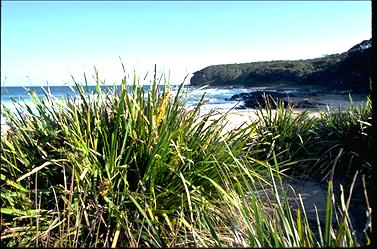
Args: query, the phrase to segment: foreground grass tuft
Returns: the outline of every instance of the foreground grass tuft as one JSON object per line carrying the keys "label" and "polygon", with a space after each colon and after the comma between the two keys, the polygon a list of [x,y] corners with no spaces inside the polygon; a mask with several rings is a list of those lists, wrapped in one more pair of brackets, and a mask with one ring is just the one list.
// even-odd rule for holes
{"label": "foreground grass tuft", "polygon": [[[98,72],[95,72],[97,87],[95,92],[89,94],[84,87],[76,82],[76,96],[60,101],[46,91],[44,98],[39,98],[35,93],[29,92],[35,108],[26,105],[26,111],[15,103],[17,110],[15,114],[2,106],[10,127],[7,135],[1,137],[1,244],[5,246],[78,247],[136,247],[141,246],[164,247],[226,247],[230,246],[267,247],[358,246],[364,243],[356,238],[348,216],[349,203],[343,201],[347,195],[342,192],[340,196],[341,218],[334,221],[333,217],[338,214],[332,178],[328,183],[326,221],[318,220],[319,226],[313,226],[308,220],[303,203],[296,209],[292,209],[288,199],[281,170],[294,165],[303,165],[303,150],[312,158],[309,140],[320,134],[344,133],[336,124],[336,119],[326,114],[319,120],[309,119],[306,112],[294,118],[288,109],[279,108],[277,118],[272,116],[271,109],[267,108],[267,116],[261,116],[260,123],[226,133],[222,132],[226,123],[225,115],[214,116],[214,111],[199,117],[202,100],[191,110],[185,109],[182,83],[175,95],[166,81],[161,90],[155,72],[153,84],[148,90],[142,87],[135,74],[131,87],[125,78],[120,85],[102,93]],[[369,101],[366,107],[352,111],[341,118],[360,123],[360,129],[368,135]]]}

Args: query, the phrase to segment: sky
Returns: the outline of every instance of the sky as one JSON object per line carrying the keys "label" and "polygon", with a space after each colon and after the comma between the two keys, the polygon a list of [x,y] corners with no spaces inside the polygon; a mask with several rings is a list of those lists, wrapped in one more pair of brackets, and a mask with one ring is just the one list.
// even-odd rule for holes
{"label": "sky", "polygon": [[186,75],[190,78],[192,73],[210,65],[284,59],[306,59],[324,56],[328,54],[345,52],[354,45],[372,36],[371,25],[371,1],[130,1],[80,1],[1,1],[1,86],[63,85],[72,83],[72,76],[79,82],[83,82],[83,74],[86,73],[90,85],[95,66],[98,70],[100,78],[107,84],[119,83],[124,75],[121,62],[125,65],[126,73],[132,75],[135,70],[142,80],[148,72],[145,83],[150,82],[155,63],[159,74],[170,75],[170,84],[181,84]]}

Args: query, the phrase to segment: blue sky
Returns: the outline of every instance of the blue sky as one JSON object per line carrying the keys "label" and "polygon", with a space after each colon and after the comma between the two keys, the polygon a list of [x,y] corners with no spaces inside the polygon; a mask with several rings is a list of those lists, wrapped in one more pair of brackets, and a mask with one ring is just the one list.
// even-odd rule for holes
{"label": "blue sky", "polygon": [[210,65],[281,59],[304,59],[318,57],[328,54],[344,52],[354,45],[371,37],[371,1],[301,1],[238,1],[221,2],[211,1],[206,2],[192,1],[139,2],[125,1],[103,2],[98,1],[36,2],[19,2],[1,1],[1,86],[22,85],[60,85],[71,82],[71,75],[81,82],[84,71],[88,75],[92,75],[94,66],[98,67],[100,76],[108,84],[118,83],[123,76],[119,56],[126,66],[127,72],[131,73],[134,69],[143,77],[148,71],[152,72],[155,63],[159,72],[171,73],[171,83],[180,83],[185,76]]}

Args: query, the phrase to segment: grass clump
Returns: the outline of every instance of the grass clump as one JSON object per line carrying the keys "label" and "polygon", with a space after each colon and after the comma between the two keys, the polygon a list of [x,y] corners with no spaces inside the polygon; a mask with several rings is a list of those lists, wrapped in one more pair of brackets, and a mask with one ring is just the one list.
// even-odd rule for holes
{"label": "grass clump", "polygon": [[[352,98],[349,99],[351,104],[347,110],[343,111],[339,109],[331,112],[321,112],[321,121],[317,127],[316,132],[321,141],[316,141],[316,144],[326,144],[329,149],[324,148],[316,153],[323,153],[324,155],[323,159],[329,162],[333,161],[338,151],[342,150],[341,159],[340,163],[344,165],[338,168],[338,173],[350,174],[354,174],[356,170],[360,170],[364,173],[369,175],[371,173],[372,165],[372,138],[372,100],[368,97],[364,105],[356,106],[352,103]],[[321,165],[329,167],[327,163],[321,162]]]}
{"label": "grass clump", "polygon": [[174,95],[166,80],[161,88],[155,71],[153,82],[149,89],[143,88],[135,75],[131,86],[124,78],[121,85],[102,93],[98,72],[95,72],[96,92],[87,93],[85,87],[75,82],[75,96],[60,101],[46,91],[42,99],[30,92],[35,109],[26,105],[25,111],[16,103],[16,114],[3,108],[10,127],[7,134],[1,137],[1,245],[8,246],[80,247],[136,247],[141,246],[164,247],[219,247],[226,246],[268,247],[357,246],[359,242],[352,235],[352,231],[347,214],[348,206],[342,202],[342,217],[334,225],[332,219],[335,209],[331,179],[328,194],[325,227],[319,226],[319,237],[308,220],[302,200],[300,206],[292,208],[281,175],[281,169],[294,163],[308,146],[309,137],[316,133],[312,131],[319,121],[310,120],[305,112],[298,119],[280,106],[278,118],[272,118],[271,109],[267,108],[268,116],[262,116],[260,124],[224,133],[225,115],[215,116],[214,110],[203,116],[198,116],[202,100],[191,110],[184,107],[183,83]]}
{"label": "grass clump", "polygon": [[[265,160],[272,160],[272,155],[274,151],[279,159],[280,167],[283,167],[284,162],[286,162],[290,165],[300,159],[302,154],[306,153],[308,144],[310,144],[314,127],[316,126],[318,122],[315,118],[311,118],[308,111],[304,111],[296,115],[293,113],[293,107],[289,103],[286,108],[283,101],[280,100],[276,101],[267,95],[265,95],[266,103],[266,108],[261,108],[257,110],[258,121],[257,125],[255,142],[260,152],[260,156]],[[276,106],[276,111],[273,110],[271,102],[276,102],[272,105]]]}
{"label": "grass clump", "polygon": [[[197,122],[201,102],[191,111],[185,110],[181,93],[182,85],[174,97],[168,84],[160,91],[156,75],[150,90],[146,91],[135,78],[130,91],[125,80],[110,92],[102,93],[99,78],[96,72],[97,89],[95,93],[86,93],[84,87],[76,83],[77,96],[63,101],[58,101],[46,91],[45,97],[40,100],[34,92],[30,94],[37,111],[27,106],[26,113],[17,108],[18,115],[5,111],[11,127],[7,137],[2,137],[2,205],[7,226],[28,228],[24,231],[12,231],[3,236],[3,242],[17,245],[74,246],[82,245],[89,246],[166,246],[176,227],[187,226],[194,223],[194,207],[203,205],[218,196],[212,184],[201,176],[205,176],[218,183],[222,177],[217,169],[223,164],[228,165],[229,173],[236,175],[229,152],[237,158],[244,143],[243,139],[231,139],[235,134],[220,134],[224,125],[223,118],[216,119],[209,127],[207,123],[210,113]],[[230,152],[226,150],[221,140],[229,140]],[[33,215],[19,218],[21,213],[32,213]],[[238,137],[247,136],[246,132],[237,132]],[[171,246],[184,242],[176,241]]]}
{"label": "grass clump", "polygon": [[[333,194],[336,201],[333,205],[343,209],[344,203],[340,205],[344,194],[352,195],[352,202],[347,205],[347,216],[351,216],[350,212],[356,213],[352,219],[356,231],[353,235],[360,241],[369,238],[371,234],[366,234],[367,229],[365,224],[369,224],[370,214],[370,207],[366,190],[372,187],[371,181],[373,160],[372,133],[372,100],[368,97],[365,103],[358,106],[354,105],[350,96],[350,106],[345,110],[338,109],[334,110],[321,111],[319,117],[310,117],[310,113],[306,111],[296,114],[291,106],[285,107],[283,102],[276,103],[276,111],[272,111],[270,101],[275,101],[266,97],[267,108],[258,110],[259,121],[257,125],[256,134],[250,141],[247,149],[254,157],[271,162],[275,161],[274,153],[276,153],[276,158],[279,162],[279,167],[284,174],[297,180],[313,179],[326,186],[331,181]],[[362,215],[361,207],[367,210],[367,215]],[[348,225],[352,224],[349,219]]]}
{"label": "grass clump", "polygon": [[267,108],[257,110],[259,120],[256,132],[256,146],[260,152],[257,156],[271,161],[273,151],[277,154],[280,167],[291,171],[290,174],[299,175],[315,175],[323,177],[330,173],[335,162],[338,164],[336,174],[344,176],[347,175],[352,177],[357,170],[361,170],[363,174],[370,174],[372,159],[372,101],[368,96],[366,103],[355,107],[350,96],[350,106],[345,110],[338,109],[336,110],[320,111],[320,117],[310,117],[309,111],[305,111],[295,114],[292,106],[284,107],[284,103],[280,101],[276,104],[276,111],[274,112],[271,107],[271,101],[275,101],[266,96]]}

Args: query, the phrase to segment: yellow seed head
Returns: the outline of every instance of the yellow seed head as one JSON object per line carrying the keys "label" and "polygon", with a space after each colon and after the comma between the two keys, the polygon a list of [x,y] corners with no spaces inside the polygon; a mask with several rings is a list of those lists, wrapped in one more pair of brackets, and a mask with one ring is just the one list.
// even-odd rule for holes
{"label": "yellow seed head", "polygon": [[109,179],[105,178],[104,178],[100,185],[99,194],[102,196],[106,196],[108,194],[110,186],[110,183]]}
{"label": "yellow seed head", "polygon": [[168,89],[163,95],[163,97],[159,104],[158,105],[155,111],[155,126],[158,127],[161,123],[165,115],[166,111],[166,109],[170,95],[170,91]]}

